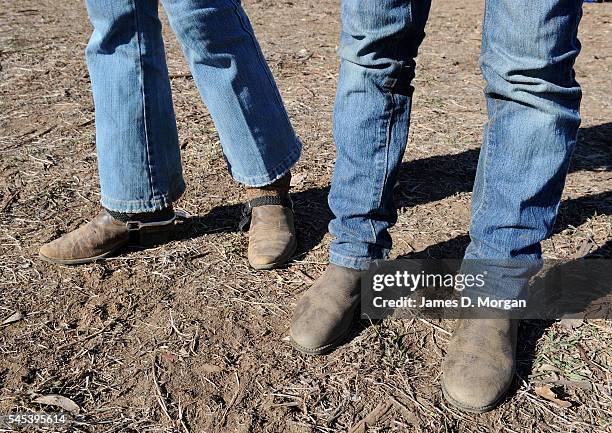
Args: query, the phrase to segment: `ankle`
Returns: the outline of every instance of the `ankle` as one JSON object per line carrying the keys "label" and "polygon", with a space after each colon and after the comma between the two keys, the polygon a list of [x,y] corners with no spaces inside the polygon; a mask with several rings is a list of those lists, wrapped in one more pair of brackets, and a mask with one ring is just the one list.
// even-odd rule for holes
{"label": "ankle", "polygon": [[259,187],[247,187],[246,192],[247,200],[251,200],[258,197],[287,197],[290,189],[291,174],[292,173],[288,172],[277,180],[270,184]]}

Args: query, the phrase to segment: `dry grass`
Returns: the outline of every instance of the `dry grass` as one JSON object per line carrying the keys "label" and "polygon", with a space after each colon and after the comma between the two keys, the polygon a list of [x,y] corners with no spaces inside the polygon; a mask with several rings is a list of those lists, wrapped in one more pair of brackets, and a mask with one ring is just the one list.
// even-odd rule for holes
{"label": "dry grass", "polygon": [[[226,173],[214,127],[200,100],[174,38],[168,33],[168,54],[188,191],[178,205],[196,217],[186,222],[182,239],[154,249],[130,252],[107,262],[73,268],[47,266],[36,259],[38,245],[78,226],[95,212],[99,196],[94,144],[93,108],[82,53],[90,30],[82,2],[0,1],[0,322],[19,309],[25,318],[0,327],[0,413],[44,410],[32,399],[53,392],[70,398],[82,408],[70,428],[74,431],[117,432],[494,432],[606,432],[612,427],[610,323],[596,320],[570,330],[558,323],[527,322],[522,325],[518,375],[508,401],[492,413],[479,416],[461,414],[447,405],[439,389],[439,370],[452,322],[394,321],[356,324],[353,341],[328,356],[310,359],[291,350],[286,341],[287,325],[295,300],[321,272],[327,259],[329,211],[325,202],[334,156],[330,128],[337,67],[334,51],[338,33],[337,2],[279,2],[248,0],[246,6],[280,87],[294,125],[305,144],[304,156],[295,171],[300,179],[295,189],[300,250],[289,268],[267,272],[251,271],[244,257],[246,238],[235,230],[242,191]],[[411,137],[398,191],[399,221],[393,231],[396,256],[458,257],[466,243],[470,192],[485,114],[477,62],[482,4],[472,0],[460,4],[436,0],[419,61]],[[612,237],[610,156],[611,152],[609,23],[612,16],[612,4],[586,5],[581,34],[584,49],[576,69],[584,89],[583,126],[554,235],[544,246],[547,257],[568,258],[590,253],[609,258]],[[536,395],[535,387],[545,383],[573,405],[565,409]]]}

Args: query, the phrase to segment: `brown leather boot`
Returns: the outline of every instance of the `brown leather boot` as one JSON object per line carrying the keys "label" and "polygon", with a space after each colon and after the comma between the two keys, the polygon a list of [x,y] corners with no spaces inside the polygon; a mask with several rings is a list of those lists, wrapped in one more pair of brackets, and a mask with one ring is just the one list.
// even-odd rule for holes
{"label": "brown leather boot", "polygon": [[290,327],[290,336],[293,347],[302,352],[313,355],[320,355],[331,351],[344,342],[350,331],[355,312],[360,300],[360,288],[361,272],[356,270],[330,264],[323,275],[303,295],[297,304]]}
{"label": "brown leather boot", "polygon": [[[102,209],[95,218],[83,226],[61,237],[42,246],[39,252],[40,258],[48,262],[56,264],[80,264],[92,262],[109,256],[129,243],[135,243],[142,246],[149,246],[166,242],[169,238],[175,217],[168,220],[145,222],[135,221],[123,222],[113,218],[106,209]],[[170,211],[174,216],[174,211]]]}
{"label": "brown leather boot", "polygon": [[449,345],[443,365],[442,389],[445,397],[451,404],[465,411],[479,413],[491,410],[501,403],[512,383],[514,376],[518,321],[505,318],[494,319],[460,319]]}
{"label": "brown leather boot", "polygon": [[247,188],[246,193],[248,201],[241,227],[243,228],[249,227],[249,234],[248,259],[251,266],[256,269],[271,269],[282,265],[288,261],[295,252],[297,245],[294,224],[294,216],[292,208],[292,203],[289,197],[291,175],[288,173],[273,184],[258,188]]}

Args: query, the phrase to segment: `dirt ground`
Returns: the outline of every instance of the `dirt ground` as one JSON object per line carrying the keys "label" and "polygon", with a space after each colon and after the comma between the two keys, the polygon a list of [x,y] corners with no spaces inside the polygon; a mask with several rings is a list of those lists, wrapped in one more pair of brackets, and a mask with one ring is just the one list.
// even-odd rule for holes
{"label": "dirt ground", "polygon": [[[38,246],[78,226],[95,214],[99,199],[94,137],[93,106],[83,54],[90,30],[82,1],[0,0],[0,323],[19,310],[22,319],[0,326],[0,413],[58,410],[32,402],[41,395],[58,394],[72,399],[80,408],[67,430],[93,432],[503,432],[610,432],[612,428],[612,329],[607,321],[587,321],[574,328],[555,322],[522,323],[516,380],[507,402],[487,415],[466,415],[446,404],[439,388],[440,367],[453,321],[388,321],[356,324],[351,342],[325,357],[311,358],[293,351],[287,341],[289,319],[297,298],[323,270],[327,260],[329,212],[326,197],[335,154],[331,134],[331,116],[338,65],[335,49],[339,27],[337,1],[246,0],[245,4],[305,150],[295,172],[294,198],[298,219],[299,253],[286,269],[258,272],[249,268],[245,256],[247,236],[235,230],[244,193],[227,174],[214,126],[200,99],[176,41],[166,25],[168,59],[188,190],[177,205],[191,214],[176,241],[150,250],[133,250],[102,263],[75,267],[50,266],[37,259]],[[427,37],[419,56],[411,134],[397,195],[399,222],[393,229],[394,255],[408,257],[459,257],[466,245],[470,194],[485,116],[481,75],[477,65],[483,5],[481,1],[436,1],[432,8]],[[611,256],[612,219],[611,4],[586,4],[580,35],[584,49],[575,68],[584,92],[580,138],[552,239],[544,243],[546,257]],[[572,406],[544,400],[534,390],[544,384]]]}

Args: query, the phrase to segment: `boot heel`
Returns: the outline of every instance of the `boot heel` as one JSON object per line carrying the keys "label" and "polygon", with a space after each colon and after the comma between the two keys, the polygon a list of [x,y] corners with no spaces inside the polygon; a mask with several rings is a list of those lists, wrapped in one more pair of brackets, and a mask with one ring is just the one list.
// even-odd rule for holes
{"label": "boot heel", "polygon": [[140,235],[139,244],[144,247],[151,247],[156,246],[167,243],[172,240],[172,227],[164,227],[163,229],[153,230],[141,230]]}

